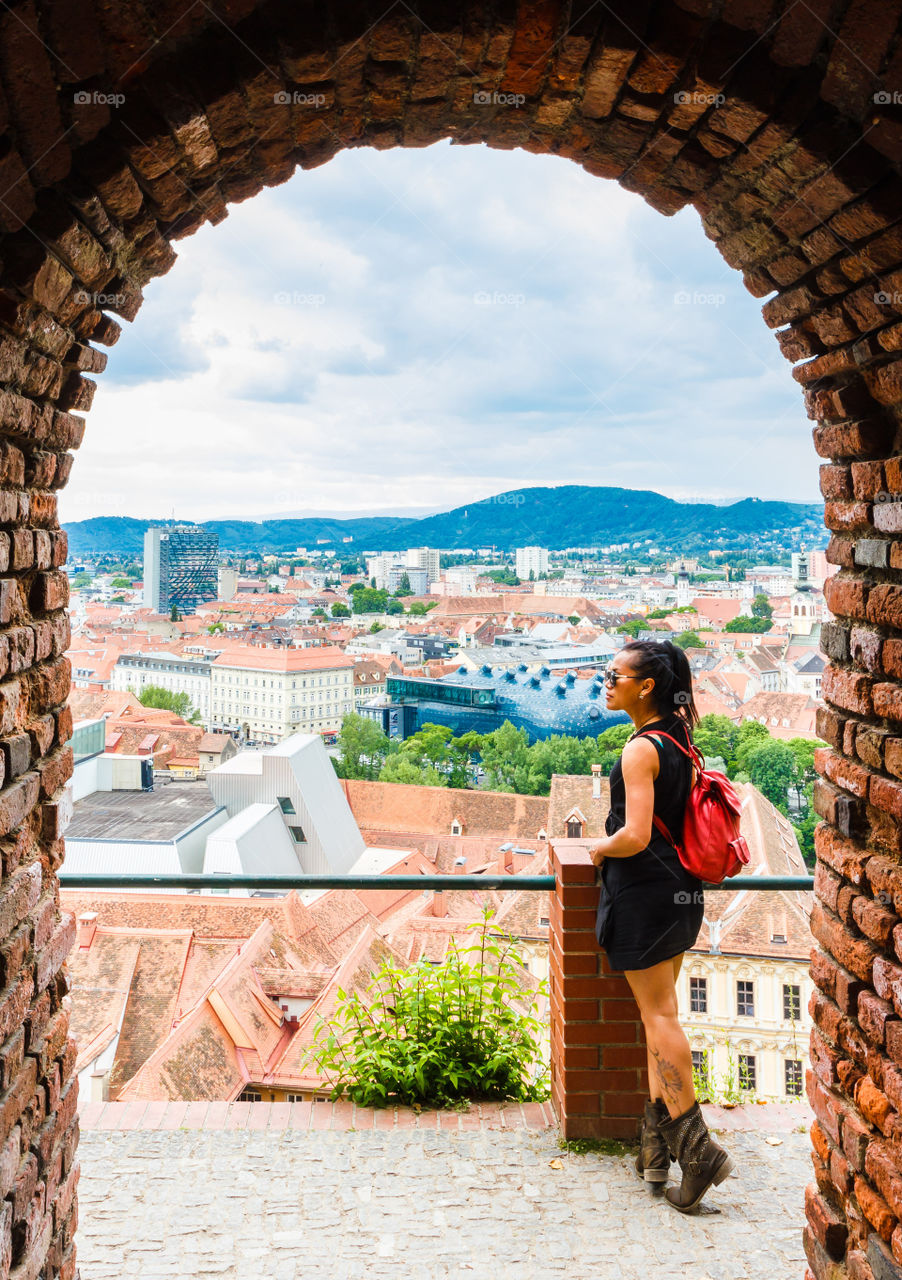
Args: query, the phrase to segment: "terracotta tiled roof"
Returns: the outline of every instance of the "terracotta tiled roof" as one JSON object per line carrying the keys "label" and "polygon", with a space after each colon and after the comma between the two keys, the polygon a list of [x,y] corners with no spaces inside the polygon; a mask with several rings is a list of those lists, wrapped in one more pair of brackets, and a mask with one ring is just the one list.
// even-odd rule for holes
{"label": "terracotta tiled roof", "polygon": [[604,823],[610,808],[610,788],[609,779],[601,778],[601,799],[593,800],[593,778],[589,775],[563,775],[553,774],[548,802],[547,833],[549,840],[567,836],[567,818],[576,810],[584,823],[583,834],[588,837],[600,837],[605,834]]}
{"label": "terracotta tiled roof", "polygon": [[324,647],[310,649],[268,648],[247,645],[230,647],[214,661],[217,666],[247,669],[260,669],[287,672],[328,669],[351,668],[355,661],[340,650]]}
{"label": "terracotta tiled roof", "polygon": [[68,701],[75,722],[98,719],[107,714],[115,717],[127,707],[137,712],[143,709],[134,693],[112,691],[94,692],[85,689],[71,688]]}
{"label": "terracotta tiled roof", "polygon": [[815,726],[817,702],[806,694],[795,694],[784,692],[761,692],[742,704],[735,715],[740,721],[754,719],[763,722],[775,738],[803,737],[811,739],[816,737]]}
{"label": "terracotta tiled roof", "polygon": [[463,834],[503,840],[518,838],[534,840],[545,825],[548,799],[506,793],[356,780],[344,780],[343,785],[355,818],[360,827],[371,832],[450,835],[453,821],[457,820],[462,824]]}

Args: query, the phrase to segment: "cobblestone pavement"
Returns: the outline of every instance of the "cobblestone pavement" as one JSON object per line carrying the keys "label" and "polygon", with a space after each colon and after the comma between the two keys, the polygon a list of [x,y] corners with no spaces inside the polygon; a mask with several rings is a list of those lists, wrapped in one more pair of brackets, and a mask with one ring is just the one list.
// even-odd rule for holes
{"label": "cobblestone pavement", "polygon": [[[247,1280],[346,1280],[415,1277],[419,1280],[495,1280],[515,1266],[517,1280],[561,1276],[599,1280],[801,1280],[806,1266],[801,1241],[804,1185],[812,1179],[809,1136],[773,1119],[769,1108],[748,1108],[750,1129],[729,1115],[730,1130],[720,1138],[736,1159],[737,1173],[707,1195],[701,1215],[681,1215],[647,1189],[632,1167],[632,1156],[562,1151],[556,1128],[502,1127],[486,1118],[452,1132],[437,1126],[351,1129],[247,1127],[116,1128],[106,1107],[107,1126],[84,1127],[80,1141],[78,1256],[81,1280],[200,1280],[207,1277]],[[790,1112],[793,1126],[809,1121],[808,1107]]]}

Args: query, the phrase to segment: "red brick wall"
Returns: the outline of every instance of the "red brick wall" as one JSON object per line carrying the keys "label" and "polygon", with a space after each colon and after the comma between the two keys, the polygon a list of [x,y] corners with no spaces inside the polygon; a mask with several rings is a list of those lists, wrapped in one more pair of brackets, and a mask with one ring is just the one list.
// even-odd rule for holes
{"label": "red brick wall", "polygon": [[549,932],[549,974],[551,1021],[551,1076],[552,1104],[565,1138],[636,1138],[648,1084],[645,1036],[634,998],[622,973],[612,973],[606,956],[597,946],[594,929],[598,892],[595,883],[596,872],[582,841],[554,840],[550,849],[557,890],[551,897]]}
{"label": "red brick wall", "polygon": [[[768,0],[658,0],[590,6],[535,0],[507,6],[422,0],[390,9],[356,1],[314,8],[276,0],[216,0],[180,10],[146,0],[94,6],[86,0],[27,0],[0,15],[0,753],[0,1118],[0,1272],[12,1261],[17,1277],[74,1275],[75,1096],[63,998],[69,927],[59,916],[54,875],[61,858],[59,797],[68,772],[65,539],[58,530],[55,492],[66,483],[107,347],[140,309],[143,285],[174,263],[172,241],[226,215],[227,206],[351,146],[423,146],[442,138],[557,154],[636,191],[666,215],[692,204],[727,264],[741,271],[801,386],[820,458],[832,560],[841,568],[827,597],[836,619],[823,638],[831,662],[820,729],[832,748],[821,760],[815,1022],[809,1092],[820,1118],[812,1133],[815,1180],[807,1200],[810,1273],[822,1280],[842,1265],[855,1280],[881,1273],[881,1254],[902,1264],[900,1037],[902,948],[897,892],[902,849],[902,226],[899,17],[902,1],[824,6]],[[596,971],[556,978],[589,981],[587,1003],[555,1033],[571,1065],[556,1067],[564,1123],[588,1131],[629,1130],[637,1092],[625,1072],[641,1072],[635,1043],[597,1045],[585,1028],[608,1019],[626,993],[595,961]],[[559,968],[571,940],[591,971],[587,918],[574,928],[558,903]],[[575,894],[574,911],[591,911],[590,883],[572,866],[561,892]]]}

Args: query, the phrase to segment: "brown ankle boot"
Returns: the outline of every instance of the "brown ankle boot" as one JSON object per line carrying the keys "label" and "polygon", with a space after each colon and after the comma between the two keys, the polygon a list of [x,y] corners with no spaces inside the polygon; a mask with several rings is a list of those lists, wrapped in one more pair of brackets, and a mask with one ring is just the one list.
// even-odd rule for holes
{"label": "brown ankle boot", "polygon": [[646,1100],[640,1136],[640,1148],[635,1165],[638,1174],[650,1183],[666,1183],[671,1160],[668,1145],[660,1130],[661,1121],[670,1118],[664,1100]]}
{"label": "brown ankle boot", "polygon": [[734,1169],[734,1162],[727,1152],[711,1138],[697,1100],[691,1108],[678,1117],[662,1122],[660,1128],[671,1153],[679,1163],[682,1173],[681,1187],[669,1187],[665,1193],[669,1202],[681,1212],[689,1211],[697,1205],[710,1187],[723,1181]]}

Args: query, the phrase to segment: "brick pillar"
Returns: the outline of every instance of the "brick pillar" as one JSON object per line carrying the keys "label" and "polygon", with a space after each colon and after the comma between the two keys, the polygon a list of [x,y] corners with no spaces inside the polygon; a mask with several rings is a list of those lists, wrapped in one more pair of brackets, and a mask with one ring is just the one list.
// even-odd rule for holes
{"label": "brick pillar", "polygon": [[634,998],[623,975],[612,973],[606,956],[596,943],[594,925],[599,892],[585,840],[555,839],[549,848],[556,886],[552,895],[549,934],[549,968],[551,1023],[551,1076],[552,1104],[564,1138],[636,1138],[648,1083],[644,1030]]}

